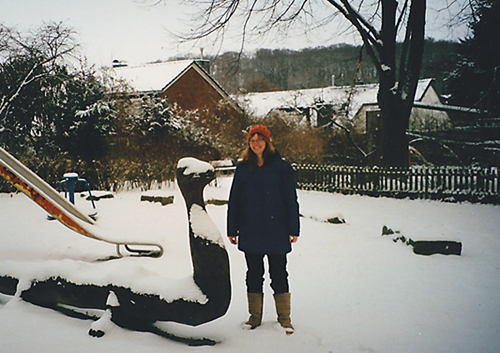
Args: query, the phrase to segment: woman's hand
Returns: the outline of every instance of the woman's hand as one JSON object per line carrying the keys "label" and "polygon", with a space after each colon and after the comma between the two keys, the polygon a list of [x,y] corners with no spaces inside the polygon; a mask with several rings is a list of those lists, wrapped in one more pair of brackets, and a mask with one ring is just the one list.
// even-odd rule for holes
{"label": "woman's hand", "polygon": [[290,239],[290,243],[296,243],[298,239],[298,236],[294,236],[290,235],[289,237]]}
{"label": "woman's hand", "polygon": [[232,236],[228,237],[231,244],[237,245],[237,237],[235,236]]}

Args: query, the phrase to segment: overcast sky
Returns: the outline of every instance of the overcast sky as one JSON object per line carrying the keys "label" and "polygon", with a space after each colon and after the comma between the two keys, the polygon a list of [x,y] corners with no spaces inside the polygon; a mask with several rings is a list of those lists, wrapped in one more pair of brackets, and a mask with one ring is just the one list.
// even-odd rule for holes
{"label": "overcast sky", "polygon": [[[36,29],[45,21],[61,22],[77,31],[77,39],[82,47],[82,54],[99,67],[109,65],[113,59],[125,60],[131,65],[137,65],[158,60],[165,60],[173,56],[182,55],[189,53],[198,55],[202,46],[206,54],[211,55],[230,50],[239,50],[240,42],[237,36],[227,36],[222,47],[208,43],[193,43],[180,45],[170,33],[188,29],[185,22],[190,18],[189,9],[183,8],[178,4],[179,0],[168,0],[159,5],[151,7],[134,0],[0,0],[0,21],[7,26],[16,26],[18,30]],[[333,31],[325,28],[322,33],[306,36],[299,32],[291,33],[285,38],[272,35],[258,41],[247,43],[244,49],[250,51],[259,48],[276,48],[299,49],[308,47],[325,46],[343,42],[354,44],[361,44],[356,34],[344,33],[332,36]],[[464,28],[451,32],[444,28],[440,22],[435,20],[436,12],[431,12],[433,4],[444,0],[429,0],[427,36],[437,39],[457,40],[465,34]],[[340,19],[331,25],[338,27],[342,25]]]}

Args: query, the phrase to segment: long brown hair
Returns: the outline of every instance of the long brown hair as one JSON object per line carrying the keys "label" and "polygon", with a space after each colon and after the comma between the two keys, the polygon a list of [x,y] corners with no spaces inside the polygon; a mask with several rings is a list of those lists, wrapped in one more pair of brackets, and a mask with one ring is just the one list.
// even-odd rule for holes
{"label": "long brown hair", "polygon": [[[249,143],[247,142],[247,148],[242,152],[241,157],[243,161],[247,161],[253,165],[257,166],[258,158],[256,154],[254,153],[250,147]],[[275,149],[271,141],[268,141],[263,135],[259,133],[255,133],[255,134],[249,137],[248,140],[249,141],[253,136],[258,135],[263,138],[266,143],[266,147],[263,153],[263,157],[265,161],[266,160],[268,156],[273,154],[275,151]]]}

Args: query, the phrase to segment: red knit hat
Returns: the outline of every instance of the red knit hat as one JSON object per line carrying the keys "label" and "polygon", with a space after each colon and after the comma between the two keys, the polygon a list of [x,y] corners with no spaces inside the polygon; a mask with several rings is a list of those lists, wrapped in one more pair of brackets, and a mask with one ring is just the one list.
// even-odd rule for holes
{"label": "red knit hat", "polygon": [[265,138],[268,143],[271,141],[271,133],[269,129],[265,126],[261,124],[258,124],[253,127],[250,130],[247,137],[247,141],[249,141],[251,137],[257,133],[261,135]]}

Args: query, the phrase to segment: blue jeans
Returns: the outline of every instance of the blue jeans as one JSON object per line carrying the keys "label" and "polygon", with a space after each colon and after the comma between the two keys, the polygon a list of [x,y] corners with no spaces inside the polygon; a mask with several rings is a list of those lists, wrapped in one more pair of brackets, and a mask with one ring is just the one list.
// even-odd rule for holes
{"label": "blue jeans", "polygon": [[245,253],[245,257],[247,265],[246,281],[247,291],[249,293],[263,293],[264,273],[264,257],[267,256],[269,266],[269,270],[271,282],[270,284],[275,294],[281,294],[289,292],[287,265],[287,258],[286,254],[270,255],[253,254]]}

